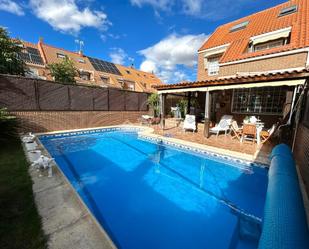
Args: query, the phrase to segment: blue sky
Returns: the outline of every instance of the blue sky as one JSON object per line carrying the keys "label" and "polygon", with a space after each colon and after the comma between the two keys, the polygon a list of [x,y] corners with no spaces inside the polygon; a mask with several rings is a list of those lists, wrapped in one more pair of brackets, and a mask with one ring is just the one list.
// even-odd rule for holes
{"label": "blue sky", "polygon": [[82,40],[84,44],[84,54],[126,65],[134,64],[136,68],[148,71],[154,71],[165,83],[172,83],[187,80],[195,80],[196,76],[197,50],[212,32],[220,25],[253,13],[276,5],[286,0],[110,0],[106,1],[88,0],[0,0],[0,26],[8,28],[12,37],[18,37],[24,40],[36,43],[40,37],[44,37],[44,42],[52,45],[74,51],[78,48],[75,40]]}

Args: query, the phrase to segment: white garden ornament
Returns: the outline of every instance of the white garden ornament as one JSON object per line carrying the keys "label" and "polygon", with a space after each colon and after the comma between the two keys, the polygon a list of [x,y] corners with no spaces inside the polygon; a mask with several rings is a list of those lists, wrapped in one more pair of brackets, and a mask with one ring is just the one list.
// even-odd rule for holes
{"label": "white garden ornament", "polygon": [[25,143],[32,143],[34,141],[35,137],[35,135],[30,132],[28,132],[30,133],[26,136],[22,138],[22,141]]}
{"label": "white garden ornament", "polygon": [[[52,177],[52,166],[51,162],[53,161],[53,158],[50,158],[43,155],[41,155],[38,159],[31,164],[31,166],[38,170],[36,171],[44,170],[48,170],[48,177]],[[40,176],[42,176],[41,174]]]}

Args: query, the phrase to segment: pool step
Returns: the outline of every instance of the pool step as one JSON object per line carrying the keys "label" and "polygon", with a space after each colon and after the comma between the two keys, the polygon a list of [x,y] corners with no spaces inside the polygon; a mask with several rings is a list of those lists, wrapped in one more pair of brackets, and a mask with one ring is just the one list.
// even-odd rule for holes
{"label": "pool step", "polygon": [[254,249],[256,248],[261,235],[261,231],[262,225],[261,221],[247,215],[237,213],[238,219],[237,225],[235,227],[232,239],[230,244],[228,248],[231,249],[250,249],[250,248]]}

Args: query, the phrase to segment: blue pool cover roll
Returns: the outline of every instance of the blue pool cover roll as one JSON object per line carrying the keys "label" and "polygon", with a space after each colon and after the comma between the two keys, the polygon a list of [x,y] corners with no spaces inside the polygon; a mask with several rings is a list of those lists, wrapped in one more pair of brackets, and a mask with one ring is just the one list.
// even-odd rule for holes
{"label": "blue pool cover roll", "polygon": [[271,164],[268,177],[269,179],[265,206],[262,232],[258,249],[309,249],[309,233],[307,224],[305,211],[301,194],[294,160],[290,148],[284,144],[280,144],[274,148],[271,154]]}

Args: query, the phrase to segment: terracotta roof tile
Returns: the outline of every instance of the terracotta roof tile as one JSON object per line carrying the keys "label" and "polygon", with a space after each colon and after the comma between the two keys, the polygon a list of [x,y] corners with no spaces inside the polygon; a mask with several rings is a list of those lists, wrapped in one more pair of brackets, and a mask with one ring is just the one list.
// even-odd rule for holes
{"label": "terracotta roof tile", "polygon": [[309,78],[309,68],[298,70],[290,70],[275,72],[266,72],[254,74],[243,75],[239,75],[231,77],[218,78],[202,81],[188,82],[184,82],[173,84],[165,84],[154,86],[157,90],[162,90],[197,87],[205,86],[222,85],[228,84],[251,83],[264,82],[278,80],[298,79],[303,78]]}
{"label": "terracotta roof tile", "polygon": [[[162,84],[161,80],[153,74],[151,73],[146,72],[130,67],[122,66],[124,65],[115,64],[125,79],[133,81],[137,83],[136,87],[142,90],[147,92],[151,92],[155,91],[152,86]],[[130,73],[126,72],[129,71]]]}
{"label": "terracotta roof tile", "polygon": [[[221,63],[254,57],[269,54],[307,47],[309,47],[309,0],[292,0],[276,6],[240,19],[226,24],[219,27],[216,30],[211,36],[203,45],[199,50],[200,51],[211,48],[230,43],[230,45],[221,59]],[[291,27],[291,39],[290,44],[280,47],[252,53],[253,52],[246,52],[246,49],[249,43],[251,37],[266,33],[285,28]],[[285,16],[277,17],[281,9],[297,4],[298,8],[297,12]],[[250,21],[246,28],[232,32],[229,30],[235,25],[246,21]]]}

